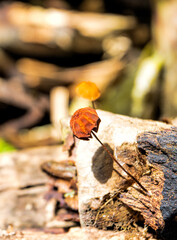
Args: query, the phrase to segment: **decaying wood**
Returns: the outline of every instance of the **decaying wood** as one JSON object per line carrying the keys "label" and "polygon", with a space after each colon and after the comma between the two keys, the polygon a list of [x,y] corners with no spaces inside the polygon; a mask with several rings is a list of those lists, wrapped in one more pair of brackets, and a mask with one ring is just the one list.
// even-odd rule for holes
{"label": "decaying wood", "polygon": [[140,213],[143,217],[145,221],[145,225],[149,226],[156,230],[158,229],[162,229],[164,226],[164,222],[162,214],[160,207],[161,207],[161,201],[163,198],[162,192],[164,184],[164,177],[163,173],[160,169],[156,169],[152,168],[150,173],[149,173],[141,178],[140,179],[141,184],[152,193],[152,197],[149,197],[142,193],[136,192],[138,191],[132,188],[127,192],[129,193],[121,193],[120,196],[121,201],[131,208],[132,209]]}
{"label": "decaying wood", "polygon": [[[156,230],[164,228],[164,221],[176,214],[177,209],[176,198],[176,183],[175,166],[176,152],[175,147],[177,143],[177,129],[171,125],[153,121],[143,120],[117,115],[102,111],[98,111],[101,121],[98,132],[98,136],[101,141],[107,145],[121,164],[133,175],[138,178],[140,182],[150,193],[151,197],[147,195],[119,168],[112,161],[107,154],[95,139],[87,141],[77,140],[76,159],[78,174],[79,204],[80,217],[82,226],[97,226],[100,228],[129,228],[131,222],[135,222],[143,216],[146,224]],[[162,166],[164,157],[166,165]],[[172,197],[172,202],[168,199]],[[167,182],[169,187],[165,186]],[[166,208],[169,203],[169,209]],[[168,216],[165,214],[168,210]]]}
{"label": "decaying wood", "polygon": [[44,198],[47,191],[47,187],[46,184],[48,181],[47,175],[46,175],[41,171],[40,166],[44,161],[54,160],[57,161],[66,160],[68,156],[67,152],[62,150],[62,147],[56,146],[51,147],[44,147],[32,149],[25,150],[12,153],[1,154],[0,159],[0,209],[1,214],[0,217],[0,228],[6,228],[7,225],[12,224],[16,228],[43,227],[45,226],[45,224],[54,219],[55,205],[57,201],[53,202],[53,200],[47,202]]}
{"label": "decaying wood", "polygon": [[147,157],[147,161],[152,164],[156,165],[161,168],[164,175],[164,184],[162,193],[163,197],[161,202],[160,209],[162,213],[163,218],[165,221],[171,218],[177,214],[177,174],[176,176],[177,168],[177,163],[176,159],[177,149],[177,127],[171,127],[171,129],[152,132],[148,132],[142,135],[139,135],[137,139],[139,151],[144,153]]}

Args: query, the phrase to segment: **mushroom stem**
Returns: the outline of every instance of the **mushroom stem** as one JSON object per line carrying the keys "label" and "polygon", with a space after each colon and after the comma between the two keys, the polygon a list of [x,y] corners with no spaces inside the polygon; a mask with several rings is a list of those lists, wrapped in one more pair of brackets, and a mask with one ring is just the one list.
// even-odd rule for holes
{"label": "mushroom stem", "polygon": [[144,187],[143,186],[138,180],[123,167],[112,154],[108,149],[101,141],[92,130],[91,132],[92,134],[103,147],[105,150],[109,155],[112,159],[112,160],[116,162],[119,167],[129,176],[145,191],[148,196],[151,196],[147,189]]}
{"label": "mushroom stem", "polygon": [[93,109],[96,109],[95,104],[94,100],[93,102],[92,100],[92,105]]}

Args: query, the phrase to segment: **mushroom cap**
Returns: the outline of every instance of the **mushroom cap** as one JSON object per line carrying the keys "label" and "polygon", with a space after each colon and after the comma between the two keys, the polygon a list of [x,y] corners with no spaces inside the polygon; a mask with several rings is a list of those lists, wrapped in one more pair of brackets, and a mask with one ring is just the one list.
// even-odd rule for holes
{"label": "mushroom cap", "polygon": [[78,110],[73,114],[70,121],[70,125],[74,135],[75,136],[80,139],[84,139],[87,140],[92,137],[91,134],[92,129],[95,133],[98,129],[99,124],[101,120],[100,119],[97,113],[93,108],[89,107],[85,107]]}
{"label": "mushroom cap", "polygon": [[76,86],[76,89],[75,89],[78,96],[88,99],[91,101],[93,101],[99,98],[100,96],[100,92],[98,88],[95,83],[87,81],[84,81],[80,83]]}

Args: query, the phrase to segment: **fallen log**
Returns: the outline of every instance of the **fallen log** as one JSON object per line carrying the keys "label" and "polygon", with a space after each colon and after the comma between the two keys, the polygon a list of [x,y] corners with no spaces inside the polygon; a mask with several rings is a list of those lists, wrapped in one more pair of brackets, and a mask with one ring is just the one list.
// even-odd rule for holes
{"label": "fallen log", "polygon": [[[150,197],[138,187],[117,165],[113,164],[112,160],[93,138],[89,141],[77,140],[75,150],[78,180],[80,221],[82,226],[92,226],[105,230],[127,230],[126,233],[135,232],[136,228],[134,225],[141,221],[155,230],[165,230],[167,225],[167,234],[171,234],[169,239],[176,239],[171,235],[175,235],[175,219],[177,207],[176,200],[176,144],[177,128],[173,125],[160,122],[136,119],[118,115],[107,112],[98,111],[101,121],[97,135],[103,142],[114,154],[117,159],[124,168],[137,178],[150,194]],[[39,165],[45,161],[53,160],[60,161],[68,158],[68,153],[63,151],[57,147],[46,147],[42,148],[17,152],[0,156],[0,172],[2,177],[0,182],[1,190],[0,206],[1,212],[1,229],[11,222],[16,228],[27,227],[42,227],[52,219],[54,218],[47,208],[54,209],[56,202],[50,202],[49,206],[43,199],[46,189],[45,184],[47,181],[43,174],[40,172]],[[57,185],[65,182],[58,181]],[[168,227],[172,227],[169,232]]]}
{"label": "fallen log", "polygon": [[132,224],[143,219],[145,225],[149,226],[155,230],[162,230],[167,222],[177,214],[177,192],[176,163],[177,127],[160,122],[136,119],[128,117],[113,114],[108,112],[98,111],[101,121],[97,135],[101,141],[105,144],[114,155],[121,165],[134,176],[147,189],[151,196],[146,195],[137,184],[117,166],[94,138],[89,141],[77,140],[76,157],[76,162],[78,174],[79,204],[80,219],[82,226],[95,226],[102,229],[128,229],[132,227]]}

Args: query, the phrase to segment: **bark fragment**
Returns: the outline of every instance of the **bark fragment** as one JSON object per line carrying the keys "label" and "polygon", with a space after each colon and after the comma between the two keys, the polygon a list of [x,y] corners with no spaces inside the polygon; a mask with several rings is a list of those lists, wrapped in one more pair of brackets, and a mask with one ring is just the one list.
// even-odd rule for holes
{"label": "bark fragment", "polygon": [[139,151],[143,152],[147,157],[147,161],[151,163],[160,167],[163,172],[165,181],[162,193],[163,197],[160,208],[162,212],[163,219],[166,221],[177,214],[177,160],[176,162],[177,156],[177,127],[172,127],[171,129],[154,132],[148,132],[144,134],[138,136],[137,143],[138,141],[138,147]]}
{"label": "bark fragment", "polygon": [[120,196],[121,201],[134,210],[139,212],[143,216],[145,220],[145,224],[152,227],[156,231],[159,227],[161,230],[164,226],[164,222],[160,208],[161,204],[161,200],[163,199],[162,192],[164,181],[163,172],[160,170],[152,167],[151,172],[149,175],[143,176],[140,180],[140,181],[144,187],[145,186],[152,195],[151,197],[147,196],[133,188],[128,189],[128,193],[122,193]]}

